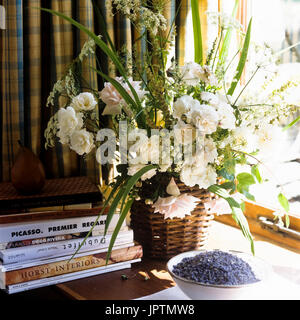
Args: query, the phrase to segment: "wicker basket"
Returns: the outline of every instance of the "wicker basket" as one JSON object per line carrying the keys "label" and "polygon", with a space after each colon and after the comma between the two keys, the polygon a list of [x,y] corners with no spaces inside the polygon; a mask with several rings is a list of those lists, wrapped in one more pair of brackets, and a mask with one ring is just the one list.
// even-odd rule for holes
{"label": "wicker basket", "polygon": [[131,211],[131,226],[134,231],[135,240],[142,244],[144,251],[144,255],[153,258],[168,259],[182,252],[199,249],[206,244],[209,234],[209,228],[215,215],[209,213],[205,210],[204,203],[213,199],[216,197],[206,190],[199,190],[199,188],[189,188],[182,184],[179,186],[181,193],[189,193],[200,200],[196,208],[191,215],[181,219],[164,219],[163,215],[158,213],[154,213],[154,209],[150,205],[146,205],[144,201],[136,201],[133,205]]}

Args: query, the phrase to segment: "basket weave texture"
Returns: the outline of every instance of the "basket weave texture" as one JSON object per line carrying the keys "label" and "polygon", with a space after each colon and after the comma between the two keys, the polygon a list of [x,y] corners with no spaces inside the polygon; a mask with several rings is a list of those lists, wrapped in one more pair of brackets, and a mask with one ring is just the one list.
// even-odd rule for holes
{"label": "basket weave texture", "polygon": [[214,215],[207,212],[204,206],[205,202],[210,201],[216,197],[208,191],[197,188],[190,188],[181,183],[178,187],[182,193],[187,193],[199,199],[199,203],[191,215],[181,219],[178,218],[165,220],[163,215],[159,213],[155,213],[151,205],[146,205],[144,201],[135,201],[131,209],[131,227],[134,231],[135,240],[142,244],[145,255],[152,258],[157,258],[166,260],[182,252],[199,249],[205,245],[209,235],[209,231]]}

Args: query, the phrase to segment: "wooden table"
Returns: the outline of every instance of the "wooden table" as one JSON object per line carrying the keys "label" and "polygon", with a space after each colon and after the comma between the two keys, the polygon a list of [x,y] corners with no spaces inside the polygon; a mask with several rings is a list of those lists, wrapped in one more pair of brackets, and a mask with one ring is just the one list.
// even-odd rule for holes
{"label": "wooden table", "polygon": [[[28,300],[44,299],[51,300],[130,300],[150,295],[174,286],[175,284],[168,272],[166,270],[166,261],[155,260],[144,257],[141,263],[137,263],[133,264],[131,269],[126,269],[96,276],[72,281],[54,286],[43,288],[6,297],[9,299],[20,298]],[[297,284],[300,285],[300,254],[288,248],[280,247],[260,236],[254,235],[255,241],[256,255],[262,258],[274,267],[275,271]],[[213,221],[209,239],[205,249],[231,249],[238,250],[250,253],[250,247],[248,242],[242,235],[239,229]],[[128,279],[122,281],[122,275],[126,275]],[[5,293],[1,293],[0,298],[5,297]]]}
{"label": "wooden table", "polygon": [[[57,288],[66,294],[69,298],[79,300],[130,300],[149,295],[171,287],[175,285],[174,281],[166,270],[166,262],[158,260],[154,260],[144,257],[141,262],[133,264],[131,269],[126,269],[83,279],[57,285]],[[122,279],[124,274],[126,276],[127,280]]]}

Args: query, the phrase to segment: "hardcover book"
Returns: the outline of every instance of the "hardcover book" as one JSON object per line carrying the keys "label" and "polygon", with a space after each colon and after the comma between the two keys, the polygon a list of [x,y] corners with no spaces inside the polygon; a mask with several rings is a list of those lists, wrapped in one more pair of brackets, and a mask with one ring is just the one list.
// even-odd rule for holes
{"label": "hardcover book", "polygon": [[9,271],[5,271],[5,267],[1,267],[0,278],[0,284],[2,289],[5,289],[9,285],[21,283],[61,275],[100,267],[113,264],[142,258],[143,253],[142,246],[138,244],[134,245],[134,246],[117,249],[112,250],[108,263],[106,265],[106,260],[107,252],[103,252],[95,253],[83,256],[77,256],[71,260],[67,259],[46,264],[38,265],[26,268],[18,269]]}
{"label": "hardcover book", "polygon": [[[60,235],[84,232],[88,232],[93,225],[95,231],[98,230],[104,231],[107,215],[101,215],[96,222],[97,217],[93,216],[85,217],[77,217],[66,219],[54,219],[42,221],[30,222],[22,223],[24,224],[16,223],[6,224],[0,225],[0,243],[5,242],[19,241],[24,240],[36,238]],[[109,225],[108,233],[109,232],[113,231],[119,219],[119,214],[114,214]]]}
{"label": "hardcover book", "polygon": [[94,276],[107,273],[125,269],[129,269],[133,263],[141,262],[141,259],[136,259],[123,262],[117,263],[110,265],[104,266],[97,268],[80,271],[69,274],[65,274],[48,278],[40,279],[36,280],[12,285],[8,285],[6,288],[6,292],[9,294],[13,294],[34,289],[58,284],[75,280]]}
{"label": "hardcover book", "polygon": [[[38,238],[25,240],[10,242],[4,242],[0,243],[0,250],[3,250],[17,248],[32,246],[49,243],[53,243],[67,240],[85,238],[88,234],[88,232],[80,232],[82,233],[63,234],[65,235],[51,236],[42,238]],[[89,237],[96,236],[103,236],[103,230],[94,230],[90,233]],[[120,232],[126,231],[130,230],[128,226],[125,225],[120,228]]]}
{"label": "hardcover book", "polygon": [[[85,238],[72,239],[64,241],[60,241],[55,243],[49,243],[37,245],[29,246],[25,248],[16,248],[4,250],[0,250],[0,258],[2,261],[3,265],[23,262],[26,261],[38,259],[56,257],[64,256],[72,254],[81,247],[78,253],[87,252],[89,251],[108,248],[112,236],[111,234],[104,237],[102,236],[90,237],[85,240]],[[117,237],[114,244],[115,246],[133,243],[134,239],[133,234],[133,230],[127,230],[129,231],[120,232]]]}
{"label": "hardcover book", "polygon": [[93,203],[102,201],[102,195],[98,187],[86,177],[73,177],[69,178],[51,179],[47,180],[43,189],[39,194],[29,195],[22,195],[17,192],[12,183],[8,182],[0,183],[0,214],[16,213],[18,209],[22,210],[31,208],[55,206],[84,203]]}
{"label": "hardcover book", "polygon": [[[87,209],[89,208],[83,209],[64,209],[64,205],[62,210],[54,210],[50,207],[48,211],[42,210],[35,212],[21,212],[6,214],[0,214],[0,224],[17,223],[29,222],[34,221],[56,219],[62,219],[74,217],[94,216],[98,216],[102,210],[101,206],[93,208]],[[107,214],[109,208],[105,208],[103,214]],[[41,209],[43,208],[38,208]]]}

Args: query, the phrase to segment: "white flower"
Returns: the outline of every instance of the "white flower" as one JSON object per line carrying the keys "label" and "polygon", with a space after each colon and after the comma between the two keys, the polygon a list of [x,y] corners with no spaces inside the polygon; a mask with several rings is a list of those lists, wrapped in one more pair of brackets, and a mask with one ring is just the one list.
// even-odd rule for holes
{"label": "white flower", "polygon": [[[129,172],[127,172],[129,176],[133,176],[147,165],[142,164],[138,164],[130,165],[129,163],[128,171]],[[148,179],[151,179],[157,173],[157,169],[151,169],[143,175],[142,174],[141,180],[144,181]]]}
{"label": "white flower", "polygon": [[[159,137],[158,135],[154,135],[149,138],[148,138],[146,134],[141,133],[137,142],[132,145],[129,149],[130,161],[131,164],[146,164],[149,162],[157,164],[159,164],[160,158],[160,150]],[[134,135],[134,133],[136,131],[132,131]]]}
{"label": "white flower", "polygon": [[182,78],[187,85],[197,85],[200,81],[200,80],[203,76],[204,72],[203,68],[198,64],[194,62],[187,62],[182,68],[181,66],[181,70]]}
{"label": "white flower", "polygon": [[203,72],[201,74],[201,78],[200,76],[201,81],[202,81],[206,84],[208,84],[212,86],[218,86],[218,80],[217,78],[209,66],[205,65],[203,67]]}
{"label": "white flower", "polygon": [[191,215],[192,211],[196,208],[197,204],[198,201],[199,203],[199,199],[190,195],[186,194],[182,194],[182,195],[163,198],[159,197],[159,198],[156,203],[154,203],[152,207],[155,209],[153,213],[159,213],[163,214],[165,219],[181,218],[179,219],[181,219],[188,215]]}
{"label": "white flower", "polygon": [[206,134],[211,134],[217,130],[219,119],[218,113],[216,111],[212,106],[206,105],[200,105],[199,103],[199,107],[193,107],[189,113],[187,115],[187,121],[192,123],[202,132]]}
{"label": "white flower", "polygon": [[218,199],[212,200],[204,203],[205,210],[209,213],[212,214],[220,215],[225,214],[231,214],[232,212],[232,210],[228,203],[225,199],[220,198]]}
{"label": "white flower", "polygon": [[270,124],[262,124],[259,129],[255,131],[255,135],[257,139],[257,147],[259,150],[259,158],[265,161],[273,161],[277,157],[282,156],[282,152],[287,144],[287,138],[285,134],[279,126],[275,126]]}
{"label": "white flower", "polygon": [[88,154],[94,147],[94,137],[92,133],[87,131],[86,129],[81,129],[83,130],[77,130],[73,132],[70,138],[70,148],[80,155]]}
{"label": "white flower", "polygon": [[106,105],[106,106],[102,114],[103,116],[108,115],[114,115],[121,114],[122,110],[122,105],[120,104],[112,104],[110,105]]}
{"label": "white flower", "polygon": [[218,156],[218,153],[216,145],[212,138],[205,138],[204,141],[203,147],[198,157],[200,158],[201,162],[205,164],[214,163]]}
{"label": "white flower", "polygon": [[57,126],[58,130],[57,135],[60,139],[61,144],[65,144],[69,143],[69,139],[72,133],[76,130],[78,130],[82,128],[83,124],[83,119],[81,118],[84,116],[80,113],[76,113],[74,109],[70,106],[66,108],[67,109],[62,108],[58,111],[57,116],[57,122],[58,120]]}
{"label": "white flower", "polygon": [[[145,96],[146,92],[146,91],[142,89],[142,81],[135,81],[130,77],[128,80],[131,86],[132,86],[140,100]],[[133,99],[133,95],[129,86],[128,83],[123,81],[123,86],[128,93],[129,94],[130,94]]]}
{"label": "white flower", "polygon": [[189,95],[185,95],[181,97],[174,103],[173,110],[173,114],[174,118],[179,119],[181,119],[182,115],[186,114],[194,107],[200,106],[200,102],[199,101],[194,99],[190,96]]}
{"label": "white flower", "polygon": [[187,161],[183,166],[181,171],[180,178],[182,182],[186,185],[190,187],[195,187],[193,186],[198,185],[200,189],[201,188],[206,189],[212,185],[216,184],[217,178],[217,174],[215,170],[212,166],[208,165],[205,165],[205,163],[199,163],[196,158],[194,161],[190,162]]}
{"label": "white flower", "polygon": [[180,69],[183,81],[188,85],[194,86],[198,84],[201,81],[208,85],[214,86],[218,86],[218,81],[215,75],[209,66],[205,65],[203,67],[198,64],[194,62],[188,62]]}
{"label": "white flower", "polygon": [[217,112],[219,116],[219,124],[221,128],[226,129],[233,130],[236,126],[236,120],[235,116],[233,112],[233,109],[229,104],[221,102],[218,106],[217,108]]}
{"label": "white flower", "polygon": [[205,91],[201,93],[201,99],[214,106],[217,106],[219,102],[219,98],[218,95],[215,94],[211,92],[207,92]]}
{"label": "white flower", "polygon": [[180,120],[179,120],[175,126],[173,127],[174,131],[174,138],[180,143],[185,145],[188,144],[192,144],[195,139],[195,127],[190,124],[186,124],[184,121]]}
{"label": "white flower", "polygon": [[[106,107],[103,113],[103,115],[117,114],[121,113],[121,107],[122,97],[116,89],[110,82],[106,82],[103,89],[100,93],[100,98],[106,105]],[[116,78],[117,82],[121,82],[122,78]]]}
{"label": "white flower", "polygon": [[[100,98],[106,105],[102,115],[111,115],[120,114],[123,108],[127,106],[127,104],[118,91],[110,82],[104,83],[104,89],[100,93]],[[142,90],[141,87],[142,81],[135,81],[131,78],[129,78],[128,81],[135,91],[140,100],[146,95],[146,91]],[[133,97],[131,90],[127,82],[124,81],[123,77],[118,77],[114,80],[118,81],[131,97]]]}
{"label": "white flower", "polygon": [[88,92],[85,92],[81,93],[72,99],[71,106],[77,111],[89,111],[94,110],[97,104],[97,102],[93,94]]}
{"label": "white flower", "polygon": [[258,146],[257,145],[257,138],[254,133],[253,128],[246,126],[240,126],[233,130],[231,134],[227,140],[227,144],[231,144],[231,147],[249,153],[256,151]]}

